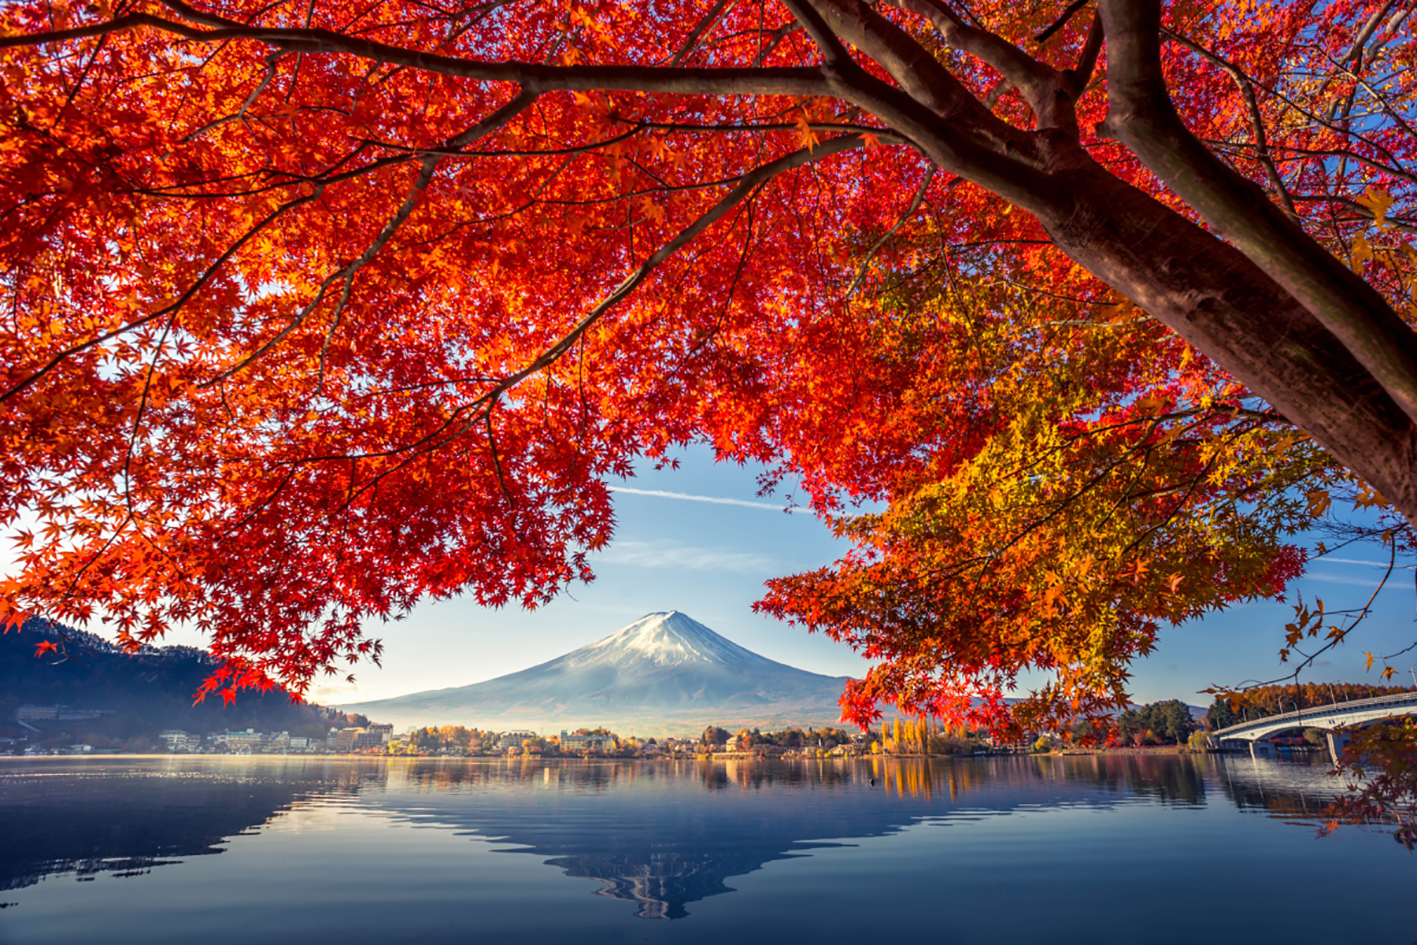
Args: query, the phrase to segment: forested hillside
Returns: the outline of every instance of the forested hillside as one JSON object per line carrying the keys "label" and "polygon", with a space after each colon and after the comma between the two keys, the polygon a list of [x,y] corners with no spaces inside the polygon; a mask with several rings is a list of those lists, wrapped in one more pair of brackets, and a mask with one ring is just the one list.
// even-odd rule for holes
{"label": "forested hillside", "polygon": [[[132,656],[93,634],[31,620],[19,631],[0,634],[0,731],[17,735],[22,731],[15,721],[15,709],[22,704],[51,705],[61,704],[84,709],[112,709],[116,713],[97,721],[42,722],[44,729],[63,729],[74,736],[93,735],[124,739],[153,734],[168,727],[203,733],[228,729],[281,730],[303,735],[323,735],[328,727],[325,708],[292,702],[283,689],[264,694],[246,692],[230,706],[213,697],[194,705],[192,696],[216,665],[200,650],[184,646],[147,647]],[[60,647],[36,656],[37,645],[47,640]]]}

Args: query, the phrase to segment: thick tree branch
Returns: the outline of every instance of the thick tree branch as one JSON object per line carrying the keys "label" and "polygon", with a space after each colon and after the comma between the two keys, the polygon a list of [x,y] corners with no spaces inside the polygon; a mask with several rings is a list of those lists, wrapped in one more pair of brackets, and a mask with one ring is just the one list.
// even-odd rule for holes
{"label": "thick tree branch", "polygon": [[1100,0],[1109,43],[1109,115],[1102,130],[1118,138],[1172,190],[1320,320],[1369,372],[1409,417],[1417,420],[1417,334],[1396,314],[1377,291],[1330,254],[1255,185],[1217,158],[1186,128],[1169,97],[1160,61],[1161,22],[1159,0]]}
{"label": "thick tree branch", "polygon": [[822,52],[828,67],[841,76],[852,75],[861,70],[837,36],[833,33],[822,16],[813,6],[811,0],[781,0]]}
{"label": "thick tree branch", "polygon": [[897,88],[864,72],[849,82],[833,83],[832,93],[868,111],[915,142],[922,152],[942,169],[969,180],[1034,213],[1055,213],[1064,210],[1040,169],[1057,162],[1035,133],[1017,129],[997,117],[904,31],[859,0],[815,0],[834,33],[864,52],[889,72],[902,87]]}
{"label": "thick tree branch", "polygon": [[988,64],[1022,95],[1035,115],[1040,129],[1060,128],[1076,135],[1077,126],[1072,99],[1065,88],[1062,74],[991,31],[969,25],[941,0],[893,0],[897,6],[926,18],[935,26],[947,44]]}
{"label": "thick tree branch", "polygon": [[322,29],[274,28],[237,25],[206,29],[148,14],[133,14],[93,26],[61,31],[0,37],[0,48],[33,46],[148,27],[201,43],[221,43],[239,39],[253,40],[281,50],[317,54],[344,54],[432,73],[476,80],[516,84],[530,91],[640,91],[703,95],[829,95],[828,80],[819,67],[705,68],[638,66],[557,66],[525,62],[485,62],[454,56],[435,54],[353,37]]}
{"label": "thick tree branch", "polygon": [[886,70],[912,99],[962,132],[971,134],[987,146],[1024,153],[1031,150],[1031,138],[991,113],[970,90],[906,33],[860,0],[817,0],[818,8],[836,34],[859,48]]}
{"label": "thick tree branch", "polygon": [[1221,69],[1231,77],[1245,102],[1254,139],[1256,155],[1282,204],[1291,215],[1297,217],[1296,209],[1271,155],[1262,115],[1252,84],[1248,76],[1234,64],[1176,32],[1163,28],[1162,33]]}

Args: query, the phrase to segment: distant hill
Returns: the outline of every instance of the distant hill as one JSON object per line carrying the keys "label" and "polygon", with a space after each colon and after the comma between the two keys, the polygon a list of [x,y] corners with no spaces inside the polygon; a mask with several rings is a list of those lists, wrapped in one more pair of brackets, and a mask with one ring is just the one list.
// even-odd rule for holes
{"label": "distant hill", "polygon": [[699,732],[710,723],[728,728],[835,725],[840,719],[838,700],[848,679],[812,673],[765,658],[730,641],[680,612],[650,614],[609,636],[538,666],[476,684],[339,707],[402,725],[463,724],[498,730],[521,728],[533,729],[603,725],[624,732],[673,735]]}
{"label": "distant hill", "polygon": [[[162,729],[179,728],[196,733],[251,728],[263,731],[288,731],[295,735],[322,735],[327,731],[326,710],[317,706],[292,704],[284,690],[261,694],[244,690],[229,707],[216,697],[193,706],[193,694],[216,665],[204,651],[184,646],[147,647],[132,656],[96,635],[32,619],[19,630],[0,635],[0,731],[13,735],[22,734],[15,721],[15,709],[22,704],[51,705],[62,704],[81,709],[112,709],[116,714],[97,721],[47,722],[43,728],[62,729],[76,735],[92,732],[119,739],[154,734]],[[64,655],[48,654],[35,658],[36,645],[45,639],[63,644]]]}

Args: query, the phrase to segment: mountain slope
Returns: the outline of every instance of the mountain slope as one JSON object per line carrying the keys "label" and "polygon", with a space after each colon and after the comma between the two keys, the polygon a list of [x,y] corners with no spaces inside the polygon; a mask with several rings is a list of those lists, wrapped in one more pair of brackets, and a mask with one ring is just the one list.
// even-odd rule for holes
{"label": "mountain slope", "polygon": [[[32,735],[15,722],[15,709],[24,704],[48,705],[63,704],[77,708],[110,709],[116,714],[99,721],[43,726],[75,735],[94,734],[120,739],[155,734],[163,728],[181,728],[196,733],[253,727],[262,731],[288,731],[297,735],[323,735],[331,723],[322,707],[291,703],[288,694],[277,689],[265,694],[246,690],[230,706],[215,697],[194,705],[193,694],[217,665],[203,651],[183,646],[147,647],[131,655],[93,634],[32,618],[17,632],[0,634],[0,736]],[[36,643],[53,642],[62,650],[36,659]]]}
{"label": "mountain slope", "polygon": [[834,725],[840,716],[837,702],[847,678],[818,675],[770,660],[735,644],[680,612],[650,614],[609,636],[543,664],[477,684],[425,692],[343,707],[400,725],[460,724],[495,729],[519,728],[548,729],[598,725],[653,734],[695,733],[707,725]]}

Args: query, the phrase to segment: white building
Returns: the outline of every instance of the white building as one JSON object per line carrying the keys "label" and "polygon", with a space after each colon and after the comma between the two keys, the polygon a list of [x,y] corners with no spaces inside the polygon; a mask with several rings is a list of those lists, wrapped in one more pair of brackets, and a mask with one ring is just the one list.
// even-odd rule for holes
{"label": "white building", "polygon": [[159,738],[163,740],[168,750],[174,752],[190,752],[200,747],[202,740],[201,736],[189,734],[182,730],[166,730],[159,733]]}
{"label": "white building", "polygon": [[562,731],[560,737],[561,751],[572,751],[593,750],[598,751],[613,750],[617,739],[612,735],[585,735],[573,734]]}
{"label": "white building", "polygon": [[225,733],[224,741],[230,751],[255,751],[260,749],[264,738],[263,734],[249,728],[244,731],[230,731]]}

